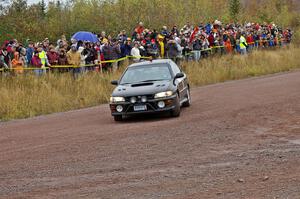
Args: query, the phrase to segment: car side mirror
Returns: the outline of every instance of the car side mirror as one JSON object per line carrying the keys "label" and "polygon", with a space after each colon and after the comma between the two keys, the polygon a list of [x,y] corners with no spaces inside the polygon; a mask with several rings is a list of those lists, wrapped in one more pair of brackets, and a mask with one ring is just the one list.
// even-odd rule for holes
{"label": "car side mirror", "polygon": [[111,83],[112,85],[116,85],[117,87],[118,83],[118,80],[112,80]]}
{"label": "car side mirror", "polygon": [[175,85],[175,81],[176,79],[184,77],[184,75],[181,71],[180,73],[177,73],[174,78],[173,83],[173,85]]}
{"label": "car side mirror", "polygon": [[175,79],[184,77],[184,75],[181,71],[180,73],[177,73],[174,78]]}

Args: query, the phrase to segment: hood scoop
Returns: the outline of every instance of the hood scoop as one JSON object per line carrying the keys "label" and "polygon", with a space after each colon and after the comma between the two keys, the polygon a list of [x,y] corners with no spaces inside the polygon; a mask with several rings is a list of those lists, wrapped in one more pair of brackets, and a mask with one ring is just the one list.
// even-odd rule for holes
{"label": "hood scoop", "polygon": [[144,82],[146,83],[142,83],[132,84],[131,87],[136,87],[145,86],[149,86],[154,84],[151,82]]}
{"label": "hood scoop", "polygon": [[126,88],[122,88],[118,89],[118,91],[123,91],[121,90],[126,91]]}

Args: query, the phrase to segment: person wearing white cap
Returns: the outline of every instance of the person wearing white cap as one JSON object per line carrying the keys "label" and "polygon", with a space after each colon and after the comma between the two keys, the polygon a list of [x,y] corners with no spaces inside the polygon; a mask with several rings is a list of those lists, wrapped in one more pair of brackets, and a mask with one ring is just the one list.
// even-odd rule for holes
{"label": "person wearing white cap", "polygon": [[135,57],[133,59],[134,62],[139,62],[140,60],[141,54],[140,56],[139,43],[136,41],[135,40],[133,48],[131,50],[131,56]]}

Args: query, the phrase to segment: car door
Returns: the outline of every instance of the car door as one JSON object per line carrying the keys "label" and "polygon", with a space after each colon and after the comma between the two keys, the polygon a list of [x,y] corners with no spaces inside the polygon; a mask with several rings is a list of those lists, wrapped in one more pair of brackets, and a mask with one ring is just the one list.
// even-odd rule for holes
{"label": "car door", "polygon": [[[180,101],[184,100],[186,95],[187,95],[187,79],[185,74],[184,77],[176,79],[175,81],[175,85],[176,84],[179,91],[179,93]],[[171,62],[171,66],[174,76],[178,73],[182,72],[180,68],[173,62]]]}

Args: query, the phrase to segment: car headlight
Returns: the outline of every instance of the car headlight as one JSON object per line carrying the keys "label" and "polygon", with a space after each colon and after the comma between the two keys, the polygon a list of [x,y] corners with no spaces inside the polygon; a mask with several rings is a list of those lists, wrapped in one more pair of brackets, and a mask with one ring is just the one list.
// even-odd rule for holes
{"label": "car headlight", "polygon": [[110,97],[110,102],[112,103],[121,102],[125,102],[125,98],[123,97]]}
{"label": "car headlight", "polygon": [[147,97],[146,96],[143,96],[142,95],[141,100],[143,103],[147,102]]}
{"label": "car headlight", "polygon": [[162,92],[155,94],[154,98],[161,98],[168,97],[173,95],[173,92],[171,91],[165,91],[167,92]]}
{"label": "car headlight", "polygon": [[137,98],[135,97],[131,97],[130,100],[131,103],[133,104],[137,102]]}

